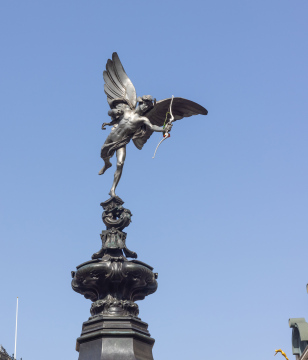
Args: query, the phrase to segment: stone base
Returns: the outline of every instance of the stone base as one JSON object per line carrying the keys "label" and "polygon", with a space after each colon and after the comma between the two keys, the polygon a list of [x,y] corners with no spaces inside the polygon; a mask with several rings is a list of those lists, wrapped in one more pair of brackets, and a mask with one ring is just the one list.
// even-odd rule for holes
{"label": "stone base", "polygon": [[155,340],[151,338],[147,329],[149,325],[137,318],[125,316],[121,317],[109,316],[96,316],[83,323],[81,336],[77,339],[76,350],[80,352],[78,360],[153,360],[152,350]]}

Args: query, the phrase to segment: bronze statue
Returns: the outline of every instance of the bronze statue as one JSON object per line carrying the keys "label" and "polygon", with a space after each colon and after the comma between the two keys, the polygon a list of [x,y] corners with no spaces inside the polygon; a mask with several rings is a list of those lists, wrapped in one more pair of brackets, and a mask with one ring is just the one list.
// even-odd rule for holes
{"label": "bronze statue", "polygon": [[158,275],[151,266],[137,259],[137,253],[127,248],[127,233],[123,231],[130,224],[132,215],[131,211],[123,207],[124,201],[115,194],[115,190],[121,177],[126,154],[126,145],[132,140],[137,148],[141,149],[147,140],[155,130],[164,134],[155,151],[153,158],[160,144],[169,137],[173,122],[177,120],[199,114],[207,115],[207,110],[194,102],[185,99],[174,97],[156,102],[150,95],[137,98],[135,88],[126,74],[116,53],[113,53],[112,60],[108,60],[104,73],[105,91],[110,108],[108,114],[111,118],[111,122],[103,124],[102,129],[108,124],[112,129],[101,150],[101,155],[105,164],[99,174],[103,174],[111,166],[110,159],[116,152],[117,164],[109,199],[101,203],[104,211],[101,217],[107,229],[101,232],[101,248],[92,255],[92,259],[81,264],[72,273],[72,289],[92,301],[91,310],[91,317],[83,323],[81,335],[77,338],[76,349],[79,353],[79,360],[103,360],[126,359],[153,360],[152,348],[155,340],[151,336],[148,330],[148,325],[139,318],[139,309],[136,302],[155,292],[158,286],[157,281]]}
{"label": "bronze statue", "polygon": [[136,147],[141,150],[144,145],[154,131],[163,133],[165,140],[169,135],[173,121],[199,114],[207,115],[207,110],[198,104],[186,99],[176,97],[162,100],[157,102],[149,95],[137,97],[135,88],[131,81],[128,77],[121,63],[117,53],[113,53],[112,60],[107,60],[106,69],[103,73],[105,83],[104,90],[107,96],[107,100],[111,109],[108,113],[112,121],[102,125],[102,129],[105,130],[105,125],[113,126],[101,150],[101,156],[105,163],[103,168],[100,170],[99,175],[104,174],[107,169],[112,166],[110,159],[116,152],[117,162],[117,167],[114,176],[114,180],[109,195],[115,197],[115,190],[121,177],[126,155],[126,146],[132,139]]}

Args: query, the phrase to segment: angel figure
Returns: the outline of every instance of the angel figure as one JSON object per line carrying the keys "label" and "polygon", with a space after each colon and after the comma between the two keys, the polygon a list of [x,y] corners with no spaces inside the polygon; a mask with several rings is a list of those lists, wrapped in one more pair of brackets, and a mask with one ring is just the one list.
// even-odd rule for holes
{"label": "angel figure", "polygon": [[[136,147],[141,150],[143,146],[152,134],[154,132],[162,132],[164,135],[170,132],[172,124],[168,119],[168,111],[171,103],[171,99],[165,99],[157,102],[149,95],[142,96],[137,98],[136,91],[134,86],[128,77],[121,63],[117,53],[113,53],[112,60],[107,60],[106,69],[103,73],[105,83],[104,90],[107,96],[108,103],[111,109],[108,113],[112,121],[102,125],[102,129],[105,129],[105,125],[113,126],[101,150],[101,156],[105,163],[98,175],[104,174],[107,169],[112,166],[110,159],[116,152],[117,162],[113,184],[109,193],[110,197],[116,197],[115,190],[121,177],[126,156],[126,146],[132,139]],[[177,120],[199,114],[205,115],[208,113],[206,109],[198,104],[186,99],[176,97],[172,99],[172,114],[173,120]]]}

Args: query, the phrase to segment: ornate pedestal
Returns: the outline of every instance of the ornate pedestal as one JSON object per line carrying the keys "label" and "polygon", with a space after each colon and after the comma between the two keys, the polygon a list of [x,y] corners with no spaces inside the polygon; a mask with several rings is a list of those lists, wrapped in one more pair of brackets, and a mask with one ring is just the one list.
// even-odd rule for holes
{"label": "ornate pedestal", "polygon": [[126,247],[126,233],[121,231],[130,224],[132,213],[127,209],[123,208],[123,201],[118,197],[114,197],[101,204],[105,210],[102,217],[107,229],[101,233],[102,248],[92,256],[92,260],[86,262],[78,266],[76,271],[72,271],[72,288],[93,302],[90,311],[92,316],[83,324],[81,336],[77,340],[76,350],[79,351],[79,360],[153,360],[152,349],[154,342],[147,329],[148,325],[138,318],[139,310],[135,301],[144,299],[148,295],[154,293],[157,288],[157,274],[152,272],[152,267],[138,260],[128,260],[126,257],[137,258],[137,254]]}

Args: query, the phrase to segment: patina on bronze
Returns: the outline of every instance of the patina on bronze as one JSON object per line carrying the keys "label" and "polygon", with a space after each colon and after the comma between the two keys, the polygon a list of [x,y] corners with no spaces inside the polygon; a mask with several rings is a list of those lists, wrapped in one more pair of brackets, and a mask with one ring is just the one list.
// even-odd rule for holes
{"label": "patina on bronze", "polygon": [[77,340],[76,349],[79,353],[79,360],[153,360],[152,349],[154,342],[147,329],[148,325],[139,318],[139,309],[135,301],[143,299],[157,290],[157,273],[153,273],[153,268],[147,264],[137,260],[137,253],[129,249],[126,245],[127,234],[123,230],[130,224],[132,215],[131,211],[123,207],[124,201],[115,194],[115,189],[121,177],[126,154],[126,146],[131,139],[140,150],[154,131],[163,132],[166,139],[171,129],[173,121],[198,114],[207,115],[207,110],[195,103],[185,99],[179,98],[166,99],[158,102],[149,95],[137,98],[135,89],[125,72],[116,53],[113,53],[112,60],[108,60],[104,74],[105,90],[111,110],[107,113],[111,116],[112,122],[102,124],[114,126],[101,149],[101,156],[106,164],[98,174],[102,174],[111,166],[110,159],[116,152],[117,160],[117,166],[109,199],[101,203],[103,210],[102,219],[106,227],[100,235],[102,244],[100,249],[92,255],[92,259],[78,266],[76,271],[72,271],[72,289],[93,302],[90,310],[91,316],[83,325],[81,335]]}

